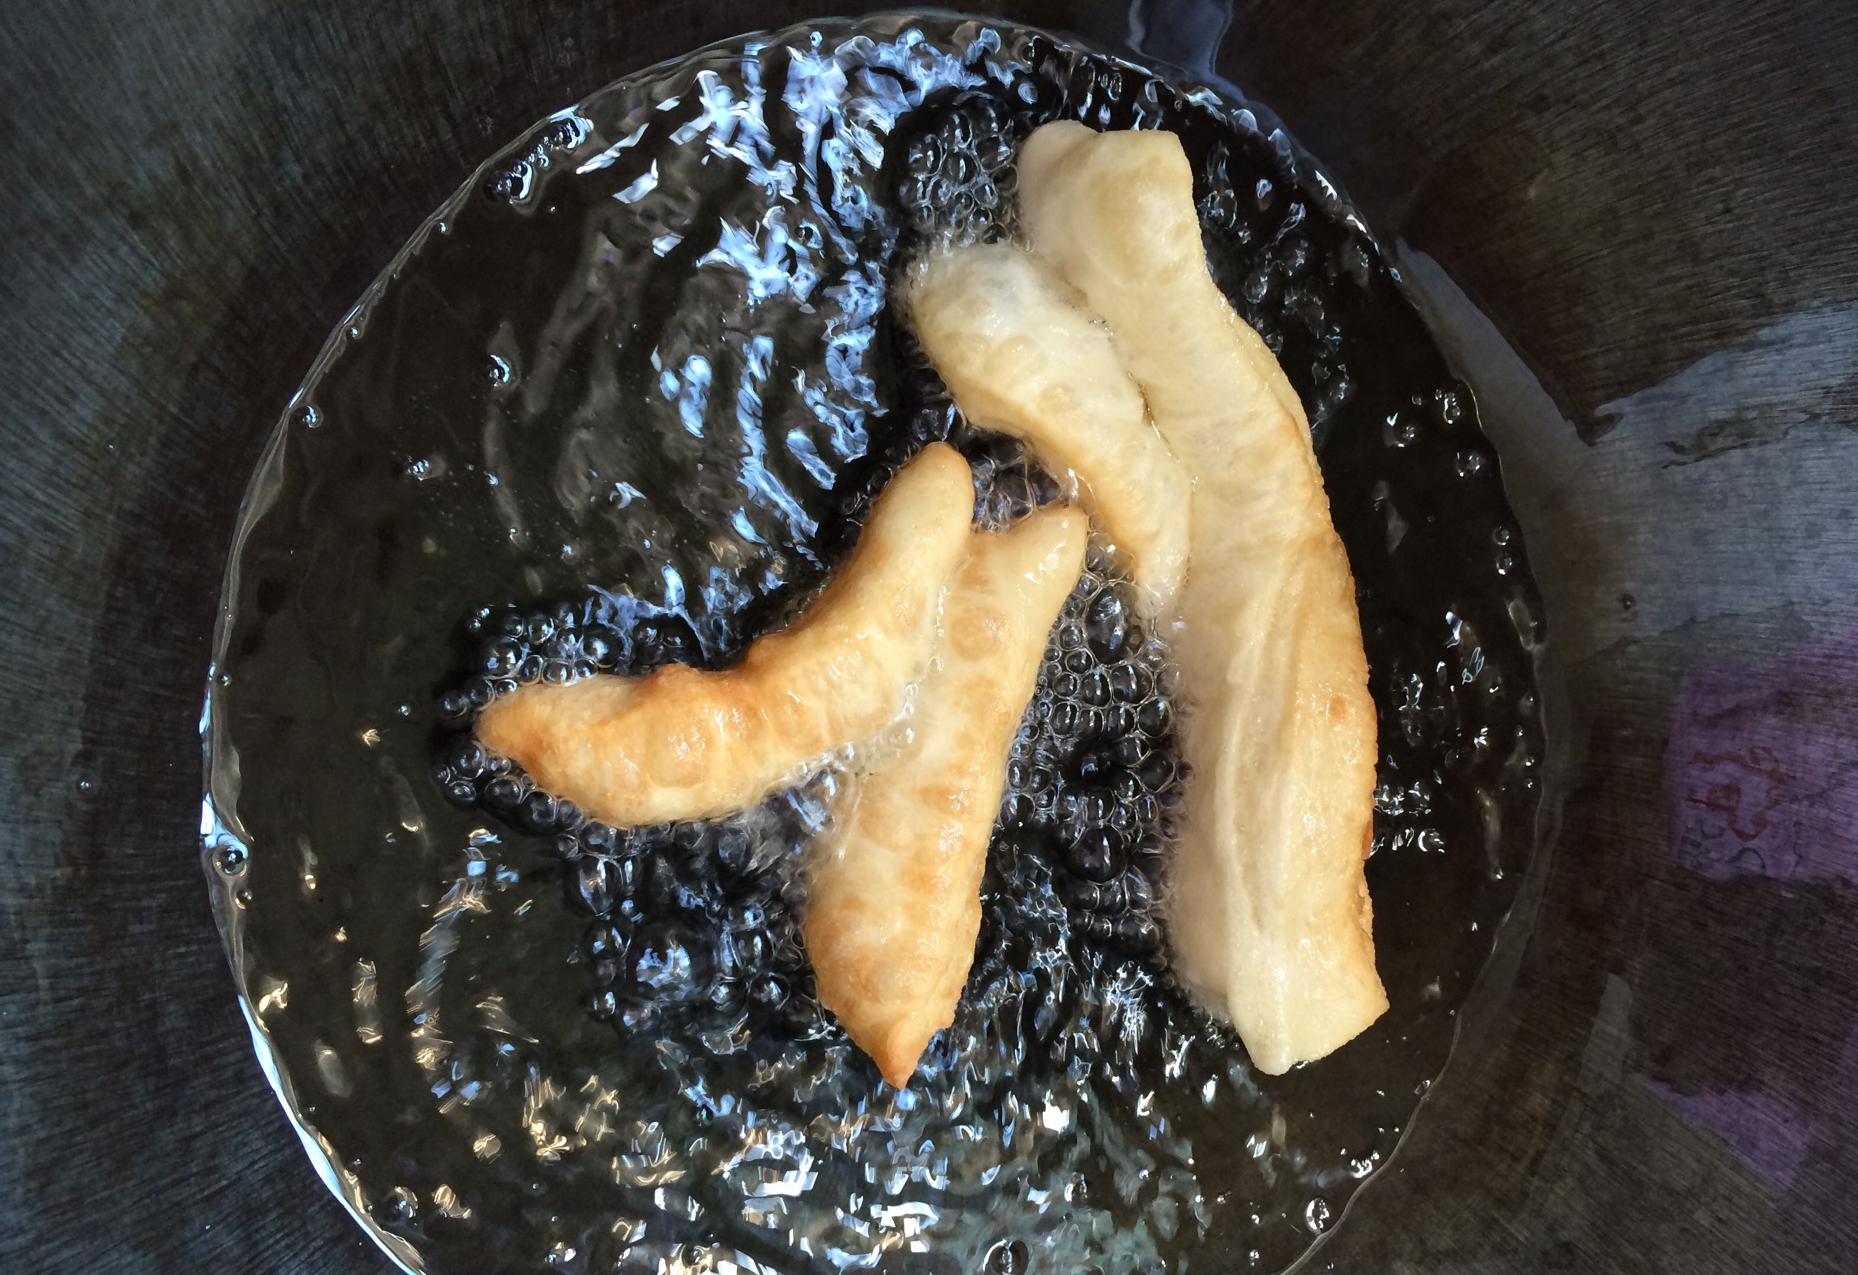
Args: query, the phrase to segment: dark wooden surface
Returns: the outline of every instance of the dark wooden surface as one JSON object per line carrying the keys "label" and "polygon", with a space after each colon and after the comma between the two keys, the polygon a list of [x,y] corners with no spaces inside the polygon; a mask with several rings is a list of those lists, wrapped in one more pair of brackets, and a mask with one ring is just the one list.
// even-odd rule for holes
{"label": "dark wooden surface", "polygon": [[[1858,1249],[1858,1003],[1858,527],[1851,507],[1858,480],[1858,11],[1838,0],[1339,3],[1086,0],[999,6],[1001,12],[1223,76],[1269,105],[1345,182],[1403,261],[1474,377],[1541,575],[1564,688],[1554,705],[1563,818],[1514,936],[1467,1019],[1462,1049],[1392,1170],[1365,1192],[1314,1268],[1366,1272],[1847,1272]],[[326,334],[397,246],[482,158],[537,117],[634,68],[723,36],[808,15],[796,4],[156,0],[135,6],[29,0],[0,7],[0,576],[5,605],[0,802],[0,1270],[362,1272],[387,1266],[314,1177],[253,1061],[196,865],[199,706],[222,565],[238,498],[271,423]],[[1768,855],[1759,871],[1698,866],[1724,838]]]}

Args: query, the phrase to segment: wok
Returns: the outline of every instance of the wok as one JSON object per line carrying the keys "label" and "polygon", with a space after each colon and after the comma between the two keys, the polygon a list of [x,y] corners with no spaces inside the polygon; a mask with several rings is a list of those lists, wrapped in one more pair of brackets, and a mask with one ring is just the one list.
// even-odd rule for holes
{"label": "wok", "polygon": [[[1334,1271],[1849,1271],[1858,1255],[1858,640],[1858,13],[1832,0],[1425,4],[1142,0],[974,6],[1177,68],[1265,105],[1345,184],[1476,393],[1542,590],[1549,628],[1549,778],[1541,849],[1487,974],[1464,1010],[1456,1055],[1390,1167],[1371,1182],[1312,1261]],[[0,16],[0,351],[0,471],[6,710],[0,1004],[0,1267],[13,1271],[375,1271],[391,1267],[318,1182],[254,1059],[201,880],[199,712],[222,573],[240,496],[273,422],[325,337],[395,250],[479,162],[534,121],[624,73],[721,37],[819,15],[797,4],[302,0],[155,0],[132,8],[80,1],[10,5]]]}

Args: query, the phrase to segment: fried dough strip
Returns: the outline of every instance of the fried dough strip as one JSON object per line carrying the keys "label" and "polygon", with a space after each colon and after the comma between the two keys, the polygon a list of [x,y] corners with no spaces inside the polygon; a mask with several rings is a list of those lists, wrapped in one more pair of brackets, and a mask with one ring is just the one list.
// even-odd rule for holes
{"label": "fried dough strip", "polygon": [[1192,709],[1184,720],[1184,754],[1192,769],[1167,899],[1175,967],[1211,1007],[1230,1015],[1258,1068],[1273,1074],[1332,1052],[1375,1020],[1388,1005],[1374,963],[1370,902],[1363,867],[1371,836],[1376,729],[1350,569],[1333,526],[1301,405],[1261,337],[1234,314],[1208,273],[1192,191],[1192,173],[1177,137],[1164,132],[1096,133],[1069,121],[1039,128],[1024,144],[1019,160],[1022,224],[1033,246],[1102,318],[1170,450],[1195,479],[1189,566],[1181,593],[1175,651]]}
{"label": "fried dough strip", "polygon": [[1131,561],[1131,573],[1150,615],[1170,614],[1187,558],[1191,485],[1187,471],[1175,460],[1150,421],[1141,395],[1122,367],[1108,333],[1068,298],[1064,287],[1045,266],[1016,245],[1001,243],[938,252],[925,261],[911,288],[910,306],[918,338],[964,415],[973,424],[1025,440],[1046,468],[1077,475],[1084,505]]}
{"label": "fried dough strip", "polygon": [[936,663],[915,700],[906,744],[877,770],[850,780],[832,827],[809,848],[809,891],[802,927],[821,999],[894,1086],[906,1087],[931,1036],[950,1024],[973,958],[980,917],[979,893],[989,840],[1000,806],[1009,751],[1033,692],[1051,626],[1080,575],[1087,536],[1086,518],[1075,511],[1051,508],[1035,512],[1006,533],[974,532],[969,557],[946,595]]}
{"label": "fried dough strip", "polygon": [[974,495],[968,463],[946,444],[931,444],[878,497],[850,557],[798,621],[753,643],[738,666],[715,672],[672,664],[639,679],[600,675],[564,685],[531,684],[497,698],[481,713],[476,731],[483,745],[520,763],[540,787],[576,803],[588,816],[621,826],[707,818],[752,805],[837,750],[876,735],[896,719],[930,663],[942,593],[968,552]]}

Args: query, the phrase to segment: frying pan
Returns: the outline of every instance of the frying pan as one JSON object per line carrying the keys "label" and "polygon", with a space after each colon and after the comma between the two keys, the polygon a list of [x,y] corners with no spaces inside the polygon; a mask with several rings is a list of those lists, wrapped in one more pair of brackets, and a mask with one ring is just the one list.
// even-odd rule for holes
{"label": "frying pan", "polygon": [[[1266,104],[1347,185],[1475,390],[1527,540],[1554,638],[1547,845],[1411,1136],[1311,1260],[1334,1271],[1845,1272],[1858,1260],[1858,581],[1858,12],[1836,0],[1337,3],[1088,0],[975,7],[1170,65]],[[0,11],[0,441],[6,714],[0,1008],[0,1270],[369,1272],[390,1267],[316,1180],[254,1060],[198,872],[199,709],[220,582],[239,497],[274,419],[325,337],[392,253],[479,161],[536,119],[626,72],[721,37],[820,14],[801,4],[305,0],[75,0]]]}

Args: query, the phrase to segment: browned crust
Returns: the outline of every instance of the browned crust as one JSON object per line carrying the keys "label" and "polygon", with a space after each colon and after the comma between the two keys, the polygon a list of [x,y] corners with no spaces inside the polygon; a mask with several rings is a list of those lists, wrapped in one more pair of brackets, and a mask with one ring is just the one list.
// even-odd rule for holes
{"label": "browned crust", "polygon": [[476,733],[485,746],[520,763],[540,787],[576,803],[587,815],[621,826],[710,817],[751,805],[839,749],[872,737],[897,718],[911,686],[923,676],[934,642],[940,597],[967,550],[974,492],[967,464],[951,447],[937,443],[921,452],[880,495],[847,562],[796,622],[754,642],[738,666],[714,672],[673,664],[637,680],[603,674],[561,686],[533,684],[496,699],[480,715]]}

